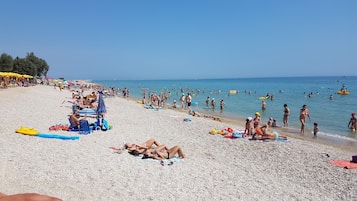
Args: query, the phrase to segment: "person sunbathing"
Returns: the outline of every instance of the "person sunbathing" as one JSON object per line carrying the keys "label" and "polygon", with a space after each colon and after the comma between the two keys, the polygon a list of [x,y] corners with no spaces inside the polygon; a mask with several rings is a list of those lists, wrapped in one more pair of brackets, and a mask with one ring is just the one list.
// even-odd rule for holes
{"label": "person sunbathing", "polygon": [[179,158],[185,158],[185,156],[182,151],[181,147],[177,146],[174,146],[170,148],[169,148],[165,145],[163,144],[159,146],[152,150],[148,150],[144,155],[144,158],[152,158],[158,160],[169,159],[175,157],[176,154],[178,154]]}
{"label": "person sunbathing", "polygon": [[282,135],[278,135],[280,134],[276,131],[271,132],[271,131],[268,130],[269,126],[265,125],[260,128],[263,132],[263,134],[259,136],[260,135],[254,134],[251,139],[252,140],[275,140],[282,139],[287,140],[287,137]]}
{"label": "person sunbathing", "polygon": [[153,145],[157,146],[156,147],[160,145],[155,139],[152,138],[141,144],[132,144],[126,143],[124,146],[129,152],[130,153],[134,155],[137,155],[145,153],[147,150],[152,149],[153,149]]}

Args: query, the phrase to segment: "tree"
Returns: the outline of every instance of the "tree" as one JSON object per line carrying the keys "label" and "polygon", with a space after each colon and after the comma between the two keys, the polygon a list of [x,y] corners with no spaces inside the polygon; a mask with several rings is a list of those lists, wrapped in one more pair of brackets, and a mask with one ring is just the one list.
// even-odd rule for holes
{"label": "tree", "polygon": [[11,71],[9,72],[13,71],[13,59],[10,55],[3,53],[2,55],[1,53],[0,60],[0,71],[6,72],[9,71]]}
{"label": "tree", "polygon": [[16,57],[14,60],[11,56],[4,53],[0,56],[0,71],[4,71],[15,72],[21,74],[25,74],[35,76],[46,76],[49,69],[49,67],[46,61],[42,59],[37,57],[34,53],[30,52],[32,53],[27,53],[27,54],[26,58],[22,58]]}
{"label": "tree", "polygon": [[49,67],[45,60],[42,59],[35,56],[33,52],[29,53],[27,53],[26,60],[31,63],[34,64],[35,68],[32,75],[37,76],[46,76],[49,69]]}

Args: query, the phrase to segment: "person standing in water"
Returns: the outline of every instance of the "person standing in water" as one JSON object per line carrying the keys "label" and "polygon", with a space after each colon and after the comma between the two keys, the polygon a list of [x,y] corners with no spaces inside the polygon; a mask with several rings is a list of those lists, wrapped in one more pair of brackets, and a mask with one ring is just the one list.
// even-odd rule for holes
{"label": "person standing in water", "polygon": [[288,122],[290,114],[290,109],[289,109],[287,104],[284,104],[284,108],[283,123],[284,127],[288,127]]}
{"label": "person standing in water", "polygon": [[225,104],[223,98],[221,101],[220,99],[220,111],[222,114],[224,107]]}
{"label": "person standing in water", "polygon": [[216,110],[215,109],[215,103],[216,105],[215,100],[213,97],[211,101],[212,111]]}
{"label": "person standing in water", "polygon": [[299,120],[300,118],[301,126],[300,133],[303,134],[304,134],[306,121],[306,117],[308,117],[311,122],[311,119],[309,113],[309,112],[306,105],[303,105],[303,106],[300,111],[300,115]]}
{"label": "person standing in water", "polygon": [[210,97],[208,96],[205,102],[206,102],[206,106],[208,109],[210,101]]}
{"label": "person standing in water", "polygon": [[352,111],[351,115],[350,122],[349,120],[348,127],[354,132],[355,132],[357,128],[357,118],[354,111],[353,113]]}

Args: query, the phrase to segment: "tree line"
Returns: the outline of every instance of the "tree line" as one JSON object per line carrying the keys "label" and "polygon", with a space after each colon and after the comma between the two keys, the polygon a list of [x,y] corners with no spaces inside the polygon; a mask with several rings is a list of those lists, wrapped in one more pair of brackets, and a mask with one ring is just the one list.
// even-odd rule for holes
{"label": "tree line", "polygon": [[35,77],[39,77],[46,76],[49,69],[49,67],[46,61],[38,57],[32,52],[28,53],[25,58],[21,58],[17,57],[13,59],[13,57],[12,56],[5,53],[1,54],[0,59],[0,72],[13,72],[21,74],[25,74],[30,75]]}

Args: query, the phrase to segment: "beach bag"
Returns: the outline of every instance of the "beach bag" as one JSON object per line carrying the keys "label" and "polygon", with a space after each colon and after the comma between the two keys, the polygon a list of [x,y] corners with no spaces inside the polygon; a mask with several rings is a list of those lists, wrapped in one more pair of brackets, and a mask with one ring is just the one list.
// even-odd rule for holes
{"label": "beach bag", "polygon": [[79,130],[79,134],[87,134],[91,133],[91,130],[88,120],[80,120]]}
{"label": "beach bag", "polygon": [[109,130],[109,126],[108,122],[104,119],[102,119],[102,129],[101,127],[102,131],[106,131]]}
{"label": "beach bag", "polygon": [[232,133],[232,137],[235,138],[242,138],[243,137],[242,133],[240,133],[236,131],[235,131]]}

